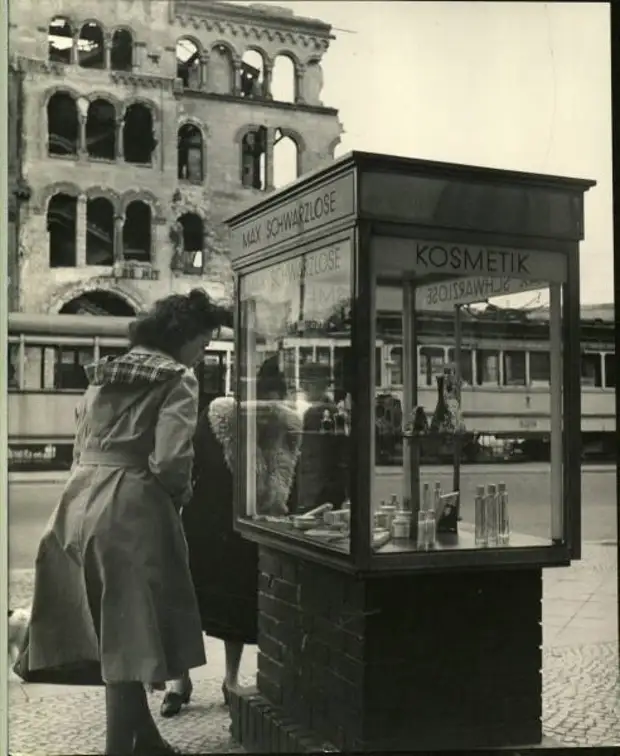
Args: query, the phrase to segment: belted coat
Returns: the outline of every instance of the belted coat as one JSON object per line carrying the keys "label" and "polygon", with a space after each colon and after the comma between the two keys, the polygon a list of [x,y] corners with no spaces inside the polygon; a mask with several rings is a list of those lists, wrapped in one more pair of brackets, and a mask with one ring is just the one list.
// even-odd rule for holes
{"label": "belted coat", "polygon": [[162,354],[136,349],[115,360],[105,359],[86,368],[90,384],[78,409],[73,469],[39,544],[35,568],[35,589],[28,637],[27,666],[31,679],[39,678],[51,682],[71,682],[63,671],[96,666],[106,683],[133,681],[156,684],[179,676],[185,671],[206,663],[198,606],[189,569],[188,551],[178,510],[191,498],[192,440],[198,413],[198,384],[193,372]]}

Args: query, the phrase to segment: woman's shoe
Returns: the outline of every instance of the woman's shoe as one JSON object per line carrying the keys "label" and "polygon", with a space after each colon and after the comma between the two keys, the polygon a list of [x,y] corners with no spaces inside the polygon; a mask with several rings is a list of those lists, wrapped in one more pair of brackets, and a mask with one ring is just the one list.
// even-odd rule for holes
{"label": "woman's shoe", "polygon": [[160,709],[160,713],[162,717],[169,718],[179,714],[183,705],[189,704],[193,690],[193,686],[190,679],[187,689],[181,693],[174,691],[167,691],[162,702]]}

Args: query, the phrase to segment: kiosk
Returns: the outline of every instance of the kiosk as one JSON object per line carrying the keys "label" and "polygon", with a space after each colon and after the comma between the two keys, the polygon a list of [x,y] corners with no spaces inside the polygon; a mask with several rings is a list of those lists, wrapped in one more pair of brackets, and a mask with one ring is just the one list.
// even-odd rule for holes
{"label": "kiosk", "polygon": [[[235,528],[259,546],[259,624],[257,685],[231,696],[232,735],[250,750],[279,751],[329,750],[382,751],[515,746],[541,743],[542,683],[542,568],[567,566],[580,556],[580,444],[579,241],[583,239],[583,196],[593,181],[465,166],[354,152],[274,193],[229,220],[232,262],[236,275],[237,422]],[[486,343],[463,342],[463,315],[484,311],[484,302],[500,295],[527,298],[535,293],[549,375],[544,393],[511,391],[521,358]],[[549,468],[463,466],[460,452],[473,408],[484,409],[490,429],[509,401],[524,403],[548,417],[551,457]],[[376,378],[384,355],[378,345],[388,331],[402,343],[402,464],[388,469],[377,464]],[[289,395],[283,400],[298,413],[299,424],[279,429],[260,420],[267,407],[256,391],[257,377],[267,360],[284,374]],[[430,386],[420,384],[420,344],[416,313],[441,310],[440,338],[452,345],[453,360],[435,365]],[[430,458],[449,450],[450,468],[425,464]],[[506,448],[506,460],[519,448],[517,437]]]}

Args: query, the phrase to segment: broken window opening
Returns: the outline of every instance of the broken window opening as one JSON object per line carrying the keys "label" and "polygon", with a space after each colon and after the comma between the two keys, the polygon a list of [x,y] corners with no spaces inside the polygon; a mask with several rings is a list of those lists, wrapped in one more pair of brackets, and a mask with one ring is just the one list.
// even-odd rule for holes
{"label": "broken window opening", "polygon": [[283,53],[275,57],[272,78],[272,82],[271,87],[273,100],[281,102],[295,103],[296,99],[296,76],[295,65],[292,59]]}
{"label": "broken window opening", "polygon": [[242,144],[242,186],[261,190],[266,187],[266,157],[267,131],[266,127],[260,127],[257,129],[251,130],[243,137]]}
{"label": "broken window opening", "polygon": [[133,67],[133,37],[131,32],[126,29],[116,29],[112,37],[111,56],[111,69],[118,71],[131,71]]}
{"label": "broken window opening", "polygon": [[195,125],[189,124],[185,124],[179,129],[178,136],[178,179],[185,180],[195,183],[200,183],[203,179],[203,142],[201,132]]}
{"label": "broken window opening", "polygon": [[78,42],[78,63],[81,67],[93,69],[103,69],[105,65],[104,40],[103,30],[96,22],[90,22],[83,25],[80,31]]}
{"label": "broken window opening", "polygon": [[201,273],[203,268],[204,225],[202,220],[196,213],[186,213],[178,219],[182,229],[183,259],[183,268],[185,273]]}
{"label": "broken window opening", "polygon": [[123,229],[123,258],[128,261],[147,263],[151,262],[151,244],[152,228],[151,207],[143,201],[135,200],[128,205]]}
{"label": "broken window opening", "polygon": [[113,104],[103,99],[97,99],[89,104],[86,125],[86,142],[87,152],[90,157],[109,160],[114,160],[116,156],[116,110]]}
{"label": "broken window opening", "polygon": [[194,42],[187,38],[183,38],[177,41],[176,48],[177,74],[177,78],[181,79],[185,88],[192,89],[200,89],[202,81],[201,72],[200,50]]}
{"label": "broken window opening", "polygon": [[114,262],[114,208],[110,200],[102,197],[88,199],[86,213],[86,265],[112,266]]}
{"label": "broken window opening", "polygon": [[74,32],[69,20],[63,17],[54,17],[49,25],[48,32],[48,54],[50,62],[56,62],[66,64],[70,64],[72,55]]}
{"label": "broken window opening", "polygon": [[243,56],[241,66],[240,95],[245,98],[255,98],[263,96],[264,78],[264,63],[262,55],[257,50],[247,50]]}
{"label": "broken window opening", "polygon": [[208,69],[208,91],[220,94],[232,94],[234,89],[235,79],[235,70],[233,64],[232,55],[229,49],[224,45],[219,44],[213,47],[210,54]]}
{"label": "broken window opening", "polygon": [[153,133],[153,117],[149,108],[142,104],[133,104],[128,107],[124,118],[123,131],[123,147],[125,161],[134,164],[152,164],[152,155],[157,143]]}
{"label": "broken window opening", "polygon": [[49,236],[49,264],[51,268],[64,267],[74,267],[76,263],[76,255],[77,247],[76,242],[77,220],[77,198],[63,193],[58,193],[50,198],[47,211],[47,229]]}
{"label": "broken window opening", "polygon": [[47,107],[48,127],[48,154],[53,155],[77,155],[79,138],[79,122],[77,105],[73,97],[65,92],[57,92],[49,99]]}
{"label": "broken window opening", "polygon": [[[126,302],[123,298],[113,293],[100,290],[96,290],[81,295],[71,300],[64,305],[59,312],[62,314],[74,314],[107,315],[123,317],[134,317],[136,313],[133,307]],[[102,346],[102,353],[104,349]]]}
{"label": "broken window opening", "polygon": [[296,141],[290,136],[283,133],[280,129],[276,129],[273,150],[273,175],[274,187],[278,189],[294,181],[298,178],[298,172],[299,150]]}

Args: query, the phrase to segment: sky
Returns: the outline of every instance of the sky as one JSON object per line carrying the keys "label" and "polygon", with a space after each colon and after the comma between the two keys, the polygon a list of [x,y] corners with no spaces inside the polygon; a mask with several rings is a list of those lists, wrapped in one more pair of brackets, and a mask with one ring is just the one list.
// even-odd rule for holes
{"label": "sky", "polygon": [[323,60],[324,84],[322,98],[324,105],[338,108],[345,131],[336,156],[355,150],[390,153],[410,157],[594,179],[598,184],[585,195],[585,240],[581,245],[581,298],[583,303],[613,302],[613,257],[610,30],[609,3],[478,2],[294,1],[264,2],[260,4],[290,8],[299,16],[318,18],[332,24],[335,38]]}

